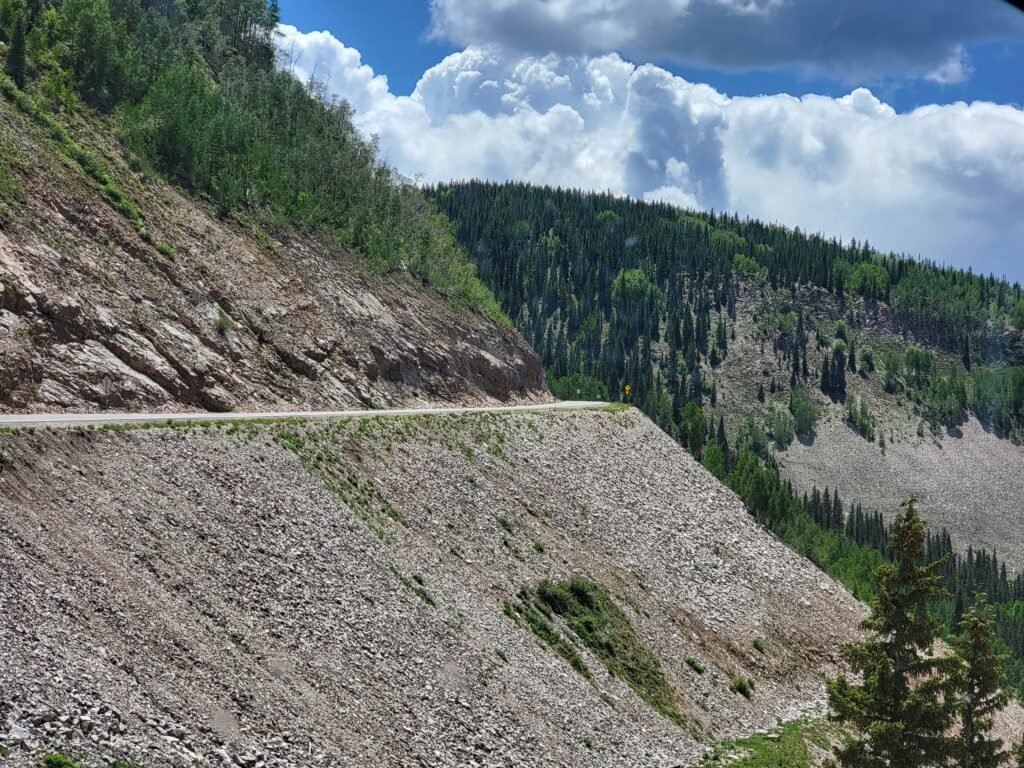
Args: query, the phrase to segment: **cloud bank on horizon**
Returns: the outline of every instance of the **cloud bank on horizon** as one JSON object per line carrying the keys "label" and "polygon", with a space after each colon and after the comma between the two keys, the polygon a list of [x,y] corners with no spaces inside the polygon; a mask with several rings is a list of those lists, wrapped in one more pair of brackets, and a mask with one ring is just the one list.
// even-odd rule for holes
{"label": "cloud bank on horizon", "polygon": [[[988,103],[931,105],[900,115],[864,87],[842,97],[777,95],[734,98],[650,64],[637,65],[620,56],[567,45],[565,52],[512,53],[515,24],[495,11],[509,39],[487,39],[483,32],[445,32],[457,40],[482,38],[427,70],[410,96],[392,94],[386,78],[363,63],[360,53],[326,32],[307,33],[282,25],[280,43],[297,77],[326,80],[328,92],[352,103],[360,131],[377,136],[386,159],[403,173],[432,182],[471,178],[523,181],[613,192],[692,208],[726,210],[846,238],[869,239],[875,246],[1024,280],[1018,245],[1024,233],[1024,109]],[[506,0],[487,6],[511,13],[542,7],[567,26],[576,13],[609,35],[645,36],[646,11],[659,8],[698,13],[703,6],[722,6],[715,12],[757,16],[791,4],[777,0],[617,0]],[[922,76],[957,78],[968,65],[956,43],[922,53],[918,60]],[[483,24],[487,13],[466,0],[434,0],[435,27],[464,9],[463,24]],[[635,7],[638,20],[632,29],[614,30],[615,9]]]}

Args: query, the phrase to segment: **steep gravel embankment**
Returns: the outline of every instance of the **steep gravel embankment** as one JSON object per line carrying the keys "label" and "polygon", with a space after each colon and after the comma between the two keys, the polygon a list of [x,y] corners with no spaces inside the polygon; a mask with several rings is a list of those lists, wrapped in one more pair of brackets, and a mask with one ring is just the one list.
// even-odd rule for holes
{"label": "steep gravel embankment", "polygon": [[[631,411],[368,419],[325,424],[0,435],[0,735],[13,752],[5,765],[32,766],[32,755],[52,747],[93,760],[121,755],[142,766],[188,765],[199,756],[210,765],[690,766],[711,742],[822,709],[822,676],[835,670],[837,643],[852,636],[863,609],[840,587],[756,526],[736,499],[650,422]],[[528,586],[582,575],[606,587],[673,689],[683,727],[657,714],[554,617],[554,626],[577,650],[593,678],[592,684],[502,608]],[[739,674],[756,684],[751,701],[728,689]],[[700,675],[686,657],[707,668]]]}

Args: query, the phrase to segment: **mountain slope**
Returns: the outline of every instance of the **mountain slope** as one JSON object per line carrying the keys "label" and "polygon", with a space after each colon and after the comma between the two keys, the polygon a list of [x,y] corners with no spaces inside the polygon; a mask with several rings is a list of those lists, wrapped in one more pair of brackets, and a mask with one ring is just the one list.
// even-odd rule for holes
{"label": "mountain slope", "polygon": [[1024,692],[1024,576],[1020,571],[1024,534],[1017,522],[1023,490],[1018,470],[1024,458],[1024,301],[1021,285],[874,251],[867,243],[844,242],[727,214],[701,213],[601,194],[509,183],[468,182],[440,186],[429,193],[456,223],[458,236],[509,315],[539,353],[558,397],[628,398],[742,496],[759,520],[867,599],[874,590],[873,570],[886,555],[886,525],[907,496],[921,495],[934,530],[927,549],[932,561],[946,560],[942,582],[954,595],[937,609],[952,630],[980,584],[1000,606],[999,635],[1013,650],[1012,687]]}
{"label": "mountain slope", "polygon": [[[464,183],[441,186],[430,193],[457,223],[459,236],[511,318],[539,352],[558,395],[572,397],[579,390],[599,398],[618,398],[629,384],[629,399],[699,457],[720,456],[722,477],[731,472],[745,453],[771,463],[776,457],[799,494],[841,487],[843,501],[891,514],[906,496],[918,493],[934,506],[933,523],[947,527],[958,549],[985,548],[1017,566],[1024,539],[1011,525],[1022,494],[1017,466],[1024,460],[1024,302],[1019,285],[877,253],[866,244],[841,242],[727,215],[701,214],[604,195],[515,184]],[[794,398],[803,399],[816,414],[794,423]],[[955,457],[955,473],[946,469],[943,455]]]}
{"label": "mountain slope", "polygon": [[473,310],[459,309],[400,270],[378,274],[328,238],[283,233],[273,241],[250,218],[226,218],[162,182],[130,170],[105,133],[87,116],[75,119],[76,137],[100,156],[104,166],[145,218],[146,237],[97,190],[97,185],[30,119],[0,98],[0,162],[10,168],[7,198],[0,203],[0,410],[199,408],[211,410],[375,406],[436,402],[455,403],[545,399],[544,375],[533,353],[518,336]]}
{"label": "mountain slope", "polygon": [[[847,405],[832,400],[815,387],[809,388],[820,413],[813,431],[782,448],[770,447],[785,479],[791,480],[799,493],[811,493],[814,488],[839,490],[842,500],[891,515],[903,498],[918,496],[933,527],[947,529],[958,552],[972,547],[994,553],[1015,572],[1024,571],[1024,534],[1017,523],[1024,486],[1019,468],[1024,460],[1024,447],[980,423],[973,413],[955,427],[928,427],[926,407],[914,401],[914,393],[885,391],[883,369],[859,374],[847,372],[847,401],[867,408],[875,434],[869,440],[849,421]],[[756,316],[765,291],[752,290],[738,300],[735,321],[736,339],[731,339],[728,355],[712,372],[718,393],[716,405],[706,408],[713,420],[723,417],[730,433],[739,434],[750,416],[759,424],[768,424],[773,407],[787,411],[791,365],[775,348],[774,340],[759,332]],[[870,309],[861,300],[849,299],[844,306],[819,291],[806,290],[795,303],[822,328],[833,328],[838,320],[848,318],[848,335],[854,339],[859,360],[864,349],[904,351],[909,348],[884,304]],[[939,370],[947,371],[963,365],[957,356],[932,347]],[[820,378],[820,360],[811,360],[810,381]],[[766,392],[765,404],[757,401],[758,386]],[[770,393],[773,379],[779,392]]]}
{"label": "mountain slope", "polygon": [[[158,767],[195,755],[261,756],[270,765],[696,765],[708,744],[822,710],[822,676],[836,669],[838,643],[851,637],[864,610],[845,590],[758,527],[737,499],[650,422],[633,411],[417,418],[235,428],[17,434],[0,437],[3,455],[0,568],[0,684],[13,738],[10,765],[32,765],[30,755],[48,747],[97,759],[110,754]],[[627,675],[610,676],[604,660],[549,610],[557,648],[530,632],[543,579],[559,582],[575,575],[603,588],[627,623],[632,652],[665,680],[679,724],[646,703]],[[77,716],[94,708],[96,743],[85,735],[92,725],[44,726],[54,716]],[[738,676],[754,681],[751,700],[729,690]],[[558,653],[574,651],[589,680]]]}

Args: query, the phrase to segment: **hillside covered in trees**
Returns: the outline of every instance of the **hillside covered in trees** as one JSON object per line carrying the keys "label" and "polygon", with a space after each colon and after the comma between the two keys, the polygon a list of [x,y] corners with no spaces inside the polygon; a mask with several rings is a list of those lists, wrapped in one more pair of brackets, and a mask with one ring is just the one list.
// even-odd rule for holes
{"label": "hillside covered in trees", "polygon": [[[856,393],[875,387],[915,421],[921,438],[961,425],[972,415],[996,434],[1018,443],[1024,434],[1024,295],[1019,284],[877,252],[866,243],[846,243],[733,216],[692,212],[605,195],[524,185],[474,182],[438,186],[429,192],[455,222],[458,238],[478,264],[481,277],[496,292],[503,308],[543,358],[554,394],[564,398],[627,399],[634,403],[740,494],[760,521],[866,599],[875,591],[874,572],[887,558],[888,524],[877,511],[865,511],[855,498],[845,503],[834,488],[797,490],[780,476],[775,457],[798,438],[812,440],[818,419],[831,407],[855,432],[884,452],[893,426]],[[991,552],[956,552],[947,531],[930,534],[925,551],[929,562],[944,562],[940,576],[951,597],[935,610],[953,629],[979,589],[997,605],[997,634],[1015,654],[1008,671],[1015,687],[1024,683],[1024,582]],[[741,341],[754,344],[766,365],[751,374],[756,383],[730,389],[727,403],[720,403],[731,352]]]}
{"label": "hillside covered in trees", "polygon": [[[765,298],[757,313],[758,333],[792,364],[789,388],[817,387],[836,400],[845,400],[847,371],[877,373],[889,389],[910,394],[931,426],[959,425],[969,412],[1004,435],[1019,439],[1024,425],[1024,300],[1020,284],[876,252],[866,243],[846,243],[735,216],[697,213],[605,195],[521,185],[474,182],[441,186],[431,191],[441,207],[456,223],[459,241],[473,254],[483,279],[496,291],[504,309],[541,354],[557,388],[580,388],[581,381],[559,383],[559,379],[582,375],[591,394],[618,393],[629,382],[635,403],[663,426],[681,434],[690,430],[685,406],[715,399],[714,371],[729,352],[739,297],[757,292]],[[822,323],[808,307],[808,290],[826,292],[856,319],[886,306],[891,325],[908,342],[900,355],[850,346],[845,326]],[[961,356],[964,366],[944,372],[936,362],[935,349]]]}
{"label": "hillside covered in trees", "polygon": [[[214,204],[223,215],[243,214],[268,227],[330,235],[378,270],[403,268],[458,303],[503,320],[490,292],[476,279],[474,269],[454,245],[447,222],[428,205],[422,195],[381,160],[374,144],[363,139],[352,125],[349,105],[326,101],[322,84],[301,82],[278,66],[274,35],[279,19],[277,0],[255,0],[62,0],[0,0],[0,39],[4,54],[0,93],[47,130],[67,157],[92,178],[146,241],[153,237],[138,207],[111,176],[99,154],[80,144],[72,125],[78,117],[97,113],[108,118],[139,171],[160,174]],[[0,160],[0,186],[11,187],[11,171]]]}

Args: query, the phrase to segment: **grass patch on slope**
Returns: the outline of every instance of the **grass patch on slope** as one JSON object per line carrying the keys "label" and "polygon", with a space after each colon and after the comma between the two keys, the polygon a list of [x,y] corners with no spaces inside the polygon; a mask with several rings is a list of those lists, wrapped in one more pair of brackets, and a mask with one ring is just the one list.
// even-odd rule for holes
{"label": "grass patch on slope", "polygon": [[604,587],[579,575],[567,581],[555,582],[545,580],[532,592],[522,589],[518,605],[506,604],[506,613],[518,620],[522,619],[535,634],[550,645],[587,678],[592,679],[572,643],[558,633],[551,620],[554,615],[559,616],[582,643],[604,663],[610,674],[628,684],[640,698],[665,717],[680,726],[687,725],[686,719],[678,710],[676,693],[663,674],[659,661],[639,638],[630,622],[620,610]]}
{"label": "grass patch on slope", "polygon": [[[42,765],[46,768],[86,768],[85,764],[74,760],[62,754],[56,753],[49,753],[42,758]],[[113,763],[112,768],[137,768],[128,762],[119,760]]]}
{"label": "grass patch on slope", "polygon": [[675,692],[663,674],[659,661],[638,637],[632,625],[602,586],[576,575],[570,580],[557,583],[546,580],[539,585],[537,592],[539,599],[563,619],[588,648],[605,664],[611,674],[627,683],[640,697],[666,718],[680,725],[685,725],[685,720],[678,710]]}
{"label": "grass patch on slope", "polygon": [[824,730],[826,725],[820,721],[793,721],[768,734],[760,734],[744,739],[721,743],[701,764],[701,768],[715,768],[728,765],[732,768],[810,768],[815,764],[811,744],[825,750],[829,749],[829,742]]}
{"label": "grass patch on slope", "polygon": [[13,203],[22,202],[24,195],[23,188],[18,180],[10,171],[0,158],[0,201]]}
{"label": "grass patch on slope", "polygon": [[504,603],[504,612],[518,624],[526,626],[540,639],[551,647],[556,653],[567,661],[585,679],[593,684],[593,676],[572,642],[562,636],[553,625],[551,621],[552,615],[543,603],[538,602],[530,591],[524,588],[519,594],[519,602],[515,603],[508,602]]}
{"label": "grass patch on slope", "polygon": [[336,421],[304,426],[292,424],[274,429],[274,439],[277,444],[296,455],[310,474],[319,479],[329,491],[339,498],[362,519],[382,542],[390,543],[389,522],[408,528],[409,522],[395,509],[371,480],[364,479],[349,459],[345,450],[350,434],[352,422],[349,418]]}

